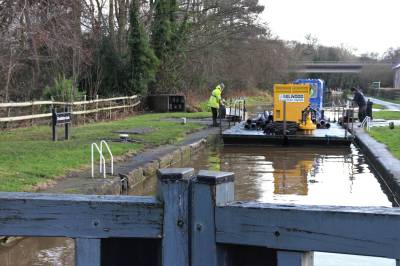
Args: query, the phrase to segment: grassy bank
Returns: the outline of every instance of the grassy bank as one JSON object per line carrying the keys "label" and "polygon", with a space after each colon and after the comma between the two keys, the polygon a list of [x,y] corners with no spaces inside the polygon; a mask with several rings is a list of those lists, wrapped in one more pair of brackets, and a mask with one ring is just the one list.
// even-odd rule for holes
{"label": "grassy bank", "polygon": [[373,109],[382,109],[380,110],[386,109],[386,107],[382,105],[378,104],[373,103],[375,104],[373,104]]}
{"label": "grassy bank", "polygon": [[400,128],[398,127],[391,129],[388,127],[374,127],[370,130],[369,134],[378,141],[386,145],[391,152],[396,158],[400,159]]}
{"label": "grassy bank", "polygon": [[[185,134],[201,128],[201,125],[190,123],[184,125],[174,122],[164,121],[160,119],[170,117],[209,117],[208,113],[175,113],[171,114],[147,114],[111,122],[100,122],[72,128],[70,141],[51,142],[51,128],[47,126],[40,126],[28,128],[23,128],[0,132],[0,191],[26,191],[36,185],[66,174],[68,170],[81,168],[90,165],[90,146],[92,142],[98,142],[102,139],[119,137],[112,131],[144,127],[151,127],[155,131],[137,137],[144,141],[140,143],[118,143],[110,142],[110,147],[115,156],[137,151],[145,147],[175,142],[184,138]],[[60,136],[63,136],[60,127]]]}
{"label": "grassy bank", "polygon": [[396,97],[397,98],[389,98],[373,96],[375,98],[385,101],[393,103],[400,104],[400,98]]}
{"label": "grassy bank", "polygon": [[373,117],[376,119],[396,120],[400,120],[400,111],[378,111],[373,113]]}
{"label": "grassy bank", "polygon": [[[258,92],[257,95],[250,96],[246,97],[240,97],[246,99],[246,105],[247,107],[258,106],[262,106],[272,104],[273,100],[272,96],[269,93],[265,92]],[[196,104],[196,107],[203,111],[203,112],[207,112],[208,110],[208,100],[206,100]],[[227,102],[229,105],[229,97],[227,97]],[[235,98],[234,96],[232,99]],[[238,98],[240,98],[239,97],[235,97]]]}

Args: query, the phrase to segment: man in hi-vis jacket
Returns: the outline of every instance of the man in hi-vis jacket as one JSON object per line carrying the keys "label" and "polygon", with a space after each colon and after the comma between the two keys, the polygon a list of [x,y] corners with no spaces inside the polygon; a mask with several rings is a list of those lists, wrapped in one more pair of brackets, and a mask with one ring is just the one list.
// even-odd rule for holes
{"label": "man in hi-vis jacket", "polygon": [[217,122],[217,118],[219,109],[221,104],[222,104],[222,100],[221,95],[224,88],[225,87],[223,83],[222,83],[218,85],[217,85],[215,89],[213,90],[208,102],[208,106],[211,108],[212,114],[213,123],[212,126],[216,127],[220,125]]}

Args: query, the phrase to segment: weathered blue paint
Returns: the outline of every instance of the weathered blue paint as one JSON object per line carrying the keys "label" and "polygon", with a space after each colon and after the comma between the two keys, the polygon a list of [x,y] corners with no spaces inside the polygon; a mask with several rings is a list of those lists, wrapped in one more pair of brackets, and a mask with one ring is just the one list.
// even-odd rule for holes
{"label": "weathered blue paint", "polygon": [[400,209],[394,208],[369,207],[310,206],[265,204],[252,202],[244,203],[239,202],[216,208],[216,236],[217,242],[243,245],[264,246],[270,248],[297,251],[317,251],[350,254],[395,258],[400,258],[400,236],[399,232],[400,218]]}
{"label": "weathered blue paint", "polygon": [[163,215],[162,205],[153,197],[107,196],[67,195],[24,193],[0,193],[0,235],[21,236],[59,236],[75,238],[94,238],[127,237],[160,238],[162,229]]}
{"label": "weathered blue paint", "polygon": [[163,234],[162,237],[162,266],[168,266],[172,265],[177,266],[185,266],[189,265],[189,219],[188,215],[189,203],[189,182],[194,174],[194,169],[190,168],[173,168],[171,169],[162,169],[157,171],[158,180],[159,184],[157,194],[160,200],[164,202]]}
{"label": "weathered blue paint", "polygon": [[277,254],[277,266],[312,266],[314,265],[313,252],[304,252],[306,253],[298,252],[282,251],[278,251]]}
{"label": "weathered blue paint", "polygon": [[234,192],[233,185],[234,177],[233,173],[216,172],[204,171],[200,171],[197,177],[192,183],[191,210],[191,228],[191,247],[192,261],[191,265],[196,266],[201,266],[205,265],[210,266],[214,266],[218,265],[218,250],[215,238],[215,220],[214,209],[217,203],[224,204],[234,200]]}
{"label": "weathered blue paint", "polygon": [[77,238],[75,241],[75,265],[78,266],[100,266],[101,264],[101,240],[99,239],[93,239]]}

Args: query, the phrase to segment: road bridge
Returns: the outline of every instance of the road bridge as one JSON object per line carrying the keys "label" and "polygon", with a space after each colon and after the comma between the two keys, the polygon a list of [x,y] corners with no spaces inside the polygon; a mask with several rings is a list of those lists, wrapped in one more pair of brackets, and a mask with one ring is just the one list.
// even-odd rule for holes
{"label": "road bridge", "polygon": [[290,67],[290,72],[303,73],[360,73],[364,68],[377,66],[391,68],[393,64],[389,63],[367,62],[350,62],[342,61],[332,62],[327,61],[323,62],[299,62],[295,64]]}

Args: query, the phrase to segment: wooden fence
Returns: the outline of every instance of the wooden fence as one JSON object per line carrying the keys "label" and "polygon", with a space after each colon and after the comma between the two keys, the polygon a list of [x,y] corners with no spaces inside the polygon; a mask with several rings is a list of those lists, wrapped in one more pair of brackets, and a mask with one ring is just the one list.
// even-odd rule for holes
{"label": "wooden fence", "polygon": [[[109,111],[110,117],[112,110],[133,108],[139,105],[140,101],[137,95],[134,96],[118,97],[103,99],[99,99],[98,96],[94,100],[90,100],[71,102],[45,101],[37,101],[17,103],[0,103],[0,109],[5,110],[0,118],[0,122],[11,122],[29,120],[48,118],[52,116],[51,108],[55,107],[63,109],[67,107],[71,110],[73,115],[83,115],[97,113],[104,111]],[[25,108],[25,111],[17,112],[20,113],[29,112],[30,114],[19,115],[11,116],[11,110],[16,108]],[[43,113],[34,113],[38,111],[34,107],[42,107],[47,106],[46,108],[47,112]]]}
{"label": "wooden fence", "polygon": [[157,197],[113,196],[61,195],[22,193],[0,193],[0,235],[27,236],[61,236],[74,238],[76,245],[76,265],[147,265],[192,266],[240,265],[313,266],[313,251],[363,255],[400,259],[400,210],[396,208],[370,207],[308,206],[269,204],[253,202],[234,202],[234,173],[200,171],[196,177],[192,168],[184,169],[163,169],[158,172],[158,182]]}

